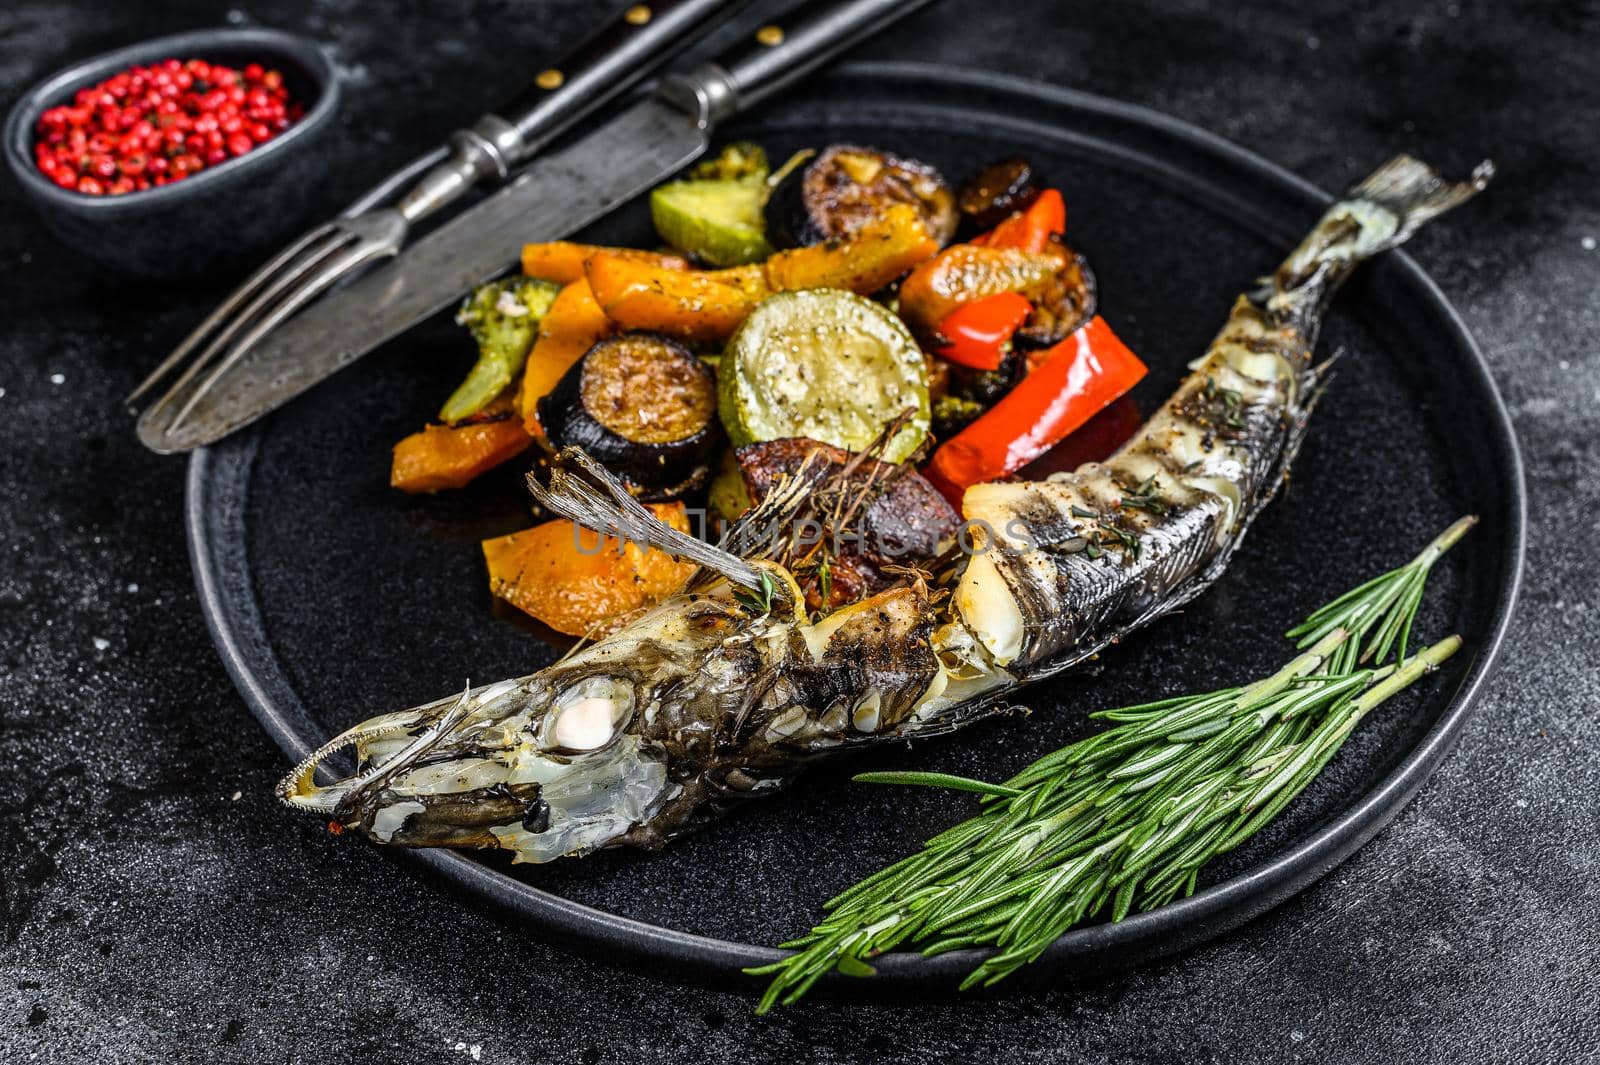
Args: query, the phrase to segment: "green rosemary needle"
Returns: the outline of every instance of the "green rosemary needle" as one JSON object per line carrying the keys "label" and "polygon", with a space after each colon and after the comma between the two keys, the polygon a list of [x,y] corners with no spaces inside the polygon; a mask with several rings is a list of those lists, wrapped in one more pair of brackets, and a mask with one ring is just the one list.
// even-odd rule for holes
{"label": "green rosemary needle", "polygon": [[1001,785],[938,773],[867,773],[859,781],[952,788],[979,793],[983,811],[928,840],[922,850],[867,877],[825,904],[826,915],[809,933],[782,945],[795,953],[748,972],[772,978],[756,1009],[797,1002],[827,972],[871,976],[869,959],[907,943],[930,955],[973,946],[992,949],[960,986],[990,985],[1039,957],[1064,931],[1101,913],[1115,921],[1194,892],[1203,865],[1246,841],[1279,814],[1320,773],[1365,715],[1450,657],[1461,645],[1454,635],[1406,658],[1411,626],[1433,564],[1474,524],[1470,517],[1452,525],[1411,562],[1362,585],[1314,612],[1289,634],[1301,652],[1275,673],[1246,685],[1099,712],[1113,727],[1044,756]]}

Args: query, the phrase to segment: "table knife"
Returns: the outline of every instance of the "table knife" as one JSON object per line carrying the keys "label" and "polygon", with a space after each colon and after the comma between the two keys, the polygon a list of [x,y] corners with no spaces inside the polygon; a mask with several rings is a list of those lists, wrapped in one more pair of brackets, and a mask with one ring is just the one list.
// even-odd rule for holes
{"label": "table knife", "polygon": [[572,144],[540,156],[505,187],[413,243],[395,259],[319,300],[268,335],[220,380],[175,430],[152,408],[138,422],[139,439],[154,451],[173,454],[213,443],[280,406],[423,319],[450,305],[473,287],[499,275],[516,261],[523,243],[558,239],[589,225],[704,154],[717,125],[771,98],[848,48],[931,0],[812,0],[721,59],[664,78],[655,91]]}

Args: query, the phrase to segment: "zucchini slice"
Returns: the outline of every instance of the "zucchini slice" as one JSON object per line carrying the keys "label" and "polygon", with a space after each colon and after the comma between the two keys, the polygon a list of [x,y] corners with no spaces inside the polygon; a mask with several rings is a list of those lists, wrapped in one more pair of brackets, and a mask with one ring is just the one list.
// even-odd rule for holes
{"label": "zucchini slice", "polygon": [[731,338],[719,366],[719,408],[723,422],[735,446],[789,437],[806,437],[853,451],[864,451],[902,412],[911,411],[909,422],[888,442],[881,458],[898,463],[910,457],[926,439],[931,421],[925,357],[906,326],[892,312],[876,302],[836,289],[817,289],[778,293],[761,302]]}
{"label": "zucchini slice", "polygon": [[766,189],[764,181],[747,179],[725,180],[685,180],[665,184],[653,190],[650,198],[651,216],[658,234],[667,244],[713,267],[727,267],[761,261],[774,252],[765,236],[763,218]]}
{"label": "zucchini slice", "polygon": [[774,252],[766,238],[763,211],[768,193],[767,180],[769,169],[767,157],[759,145],[742,141],[726,147],[717,158],[699,164],[688,178],[654,188],[650,198],[651,216],[659,237],[672,247],[713,267],[727,267],[760,261]]}
{"label": "zucchini slice", "polygon": [[602,340],[589,349],[538,404],[538,418],[554,447],[579,446],[633,485],[647,498],[667,498],[706,481],[722,435],[716,416],[716,383],[713,371],[677,341],[652,333],[632,332]]}

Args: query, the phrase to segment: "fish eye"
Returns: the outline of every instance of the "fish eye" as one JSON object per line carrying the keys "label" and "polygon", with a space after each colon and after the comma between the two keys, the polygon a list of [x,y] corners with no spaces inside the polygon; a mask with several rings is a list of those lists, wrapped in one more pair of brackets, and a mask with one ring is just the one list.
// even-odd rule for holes
{"label": "fish eye", "polygon": [[541,729],[540,746],[547,750],[575,753],[591,752],[609,745],[631,719],[635,702],[634,687],[630,681],[620,677],[599,676],[587,678],[562,690],[556,697]]}

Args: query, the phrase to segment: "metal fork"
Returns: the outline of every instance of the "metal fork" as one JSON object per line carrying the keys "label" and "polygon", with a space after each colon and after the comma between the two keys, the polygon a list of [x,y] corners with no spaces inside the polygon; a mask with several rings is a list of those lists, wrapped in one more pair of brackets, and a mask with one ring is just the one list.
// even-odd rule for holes
{"label": "metal fork", "polygon": [[227,354],[186,398],[169,423],[174,429],[182,423],[218,379],[264,335],[343,277],[372,261],[397,254],[415,217],[397,208],[384,208],[357,216],[337,219],[312,230],[269,260],[223,302],[126,398],[131,408],[211,337],[153,408],[156,412],[177,401],[187,386],[225,350]]}
{"label": "metal fork", "polygon": [[337,218],[308,232],[264,264],[193,330],[125,400],[131,409],[187,360],[188,365],[144,416],[149,419],[176,405],[166,429],[175,431],[219,380],[267,334],[334,285],[377,260],[397,255],[416,223],[453,202],[479,183],[505,180],[515,166],[536,153],[575,122],[625,90],[674,53],[689,37],[703,33],[744,0],[658,0],[630,7],[553,68],[540,72],[531,88],[504,110],[510,119],[491,113],[451,137],[447,154],[428,157],[433,163],[393,206],[373,207],[370,194]]}

